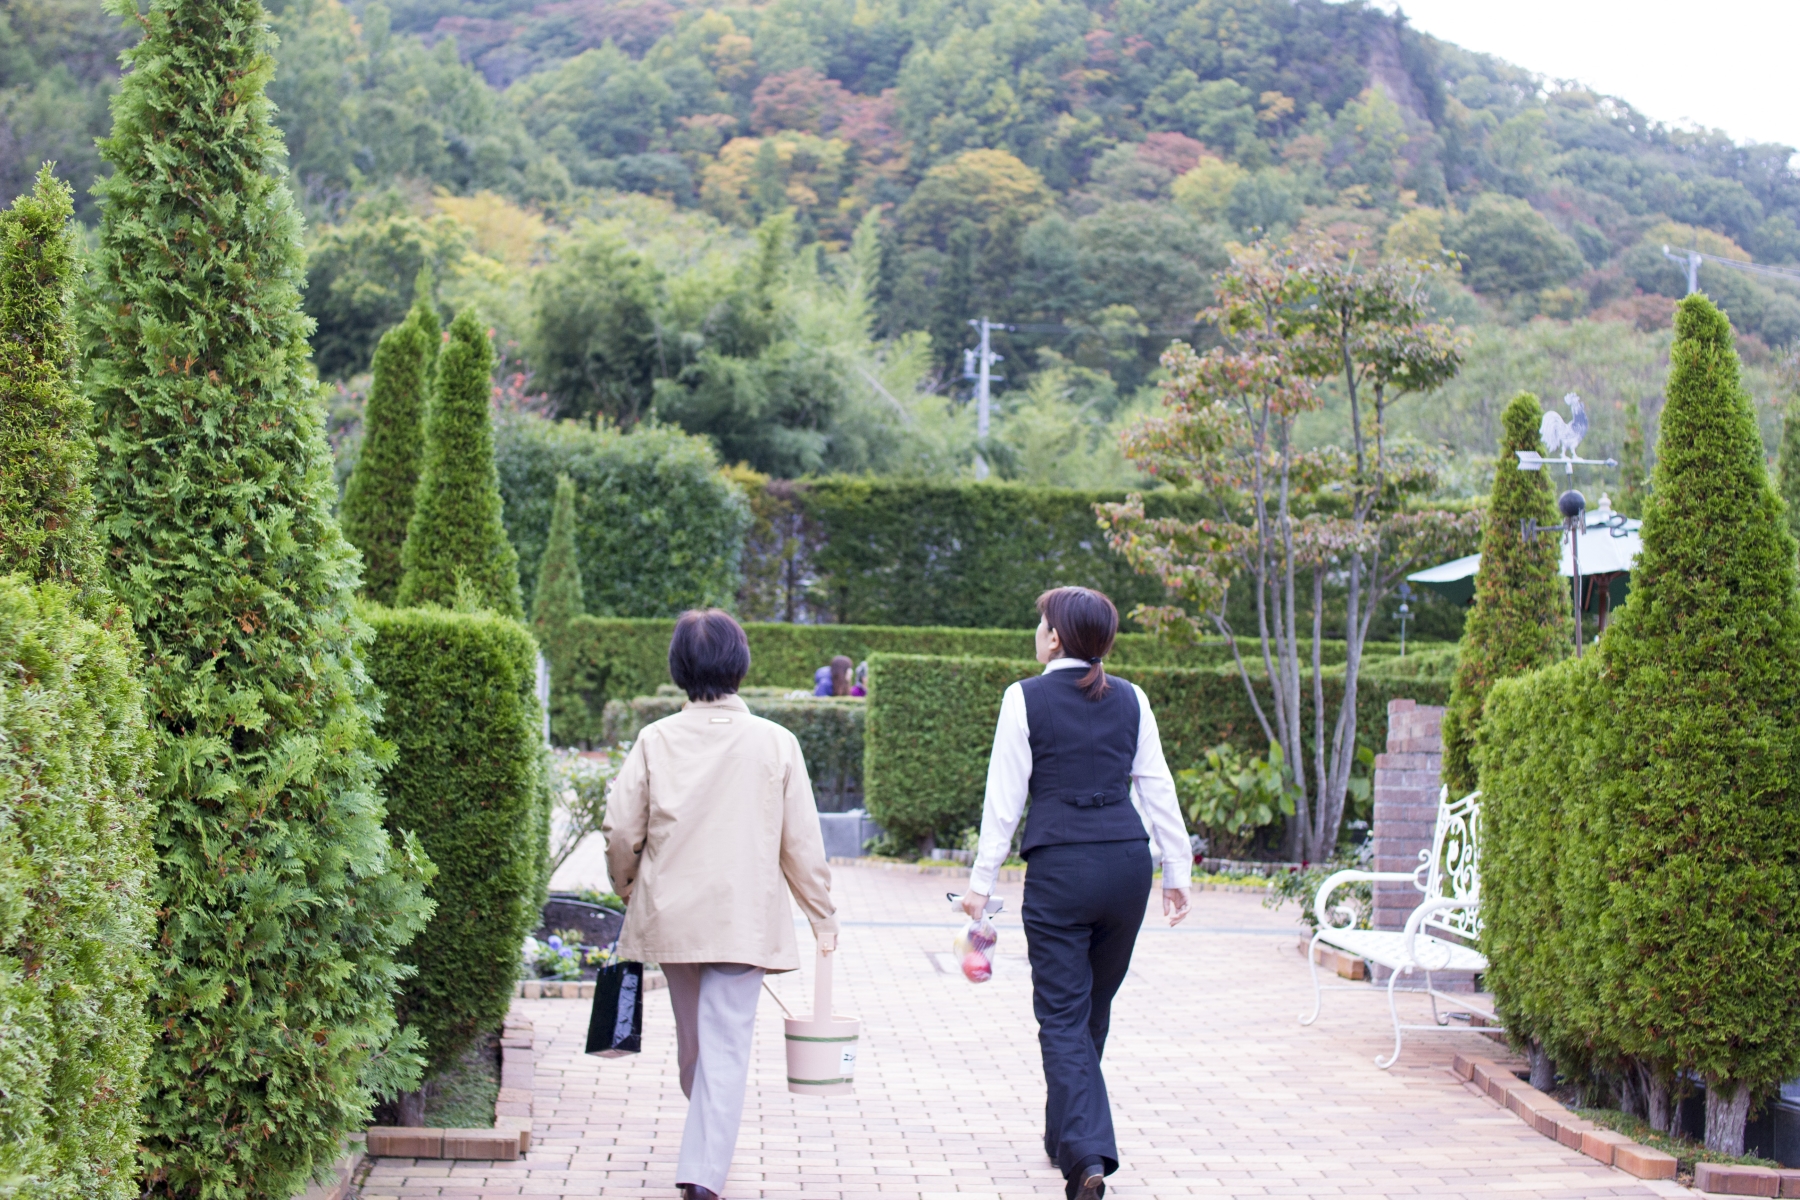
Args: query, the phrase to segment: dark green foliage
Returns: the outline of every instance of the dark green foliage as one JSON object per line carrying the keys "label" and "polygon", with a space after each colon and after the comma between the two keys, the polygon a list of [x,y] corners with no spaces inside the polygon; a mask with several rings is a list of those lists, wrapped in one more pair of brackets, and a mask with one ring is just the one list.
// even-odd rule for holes
{"label": "dark green foliage", "polygon": [[1607,903],[1608,818],[1599,795],[1605,779],[1597,751],[1601,723],[1615,718],[1599,653],[1520,676],[1498,679],[1488,694],[1480,735],[1482,806],[1481,840],[1482,946],[1492,965],[1485,977],[1514,1042],[1541,1046],[1565,1078],[1587,1084],[1624,1066],[1616,1025],[1600,996],[1608,949],[1601,926]]}
{"label": "dark green foliage", "polygon": [[478,1034],[499,1027],[513,995],[520,944],[533,925],[547,830],[543,817],[545,782],[540,710],[535,695],[535,645],[521,624],[490,613],[418,609],[369,611],[376,637],[366,653],[370,677],[386,696],[380,731],[395,745],[396,759],[384,778],[390,829],[415,831],[438,871],[427,892],[437,906],[429,924],[404,954],[418,972],[404,986],[398,1012],[408,1028],[422,1033],[433,1072],[455,1062]]}
{"label": "dark green foliage", "polygon": [[[1124,613],[1138,603],[1163,604],[1167,597],[1155,579],[1137,573],[1110,548],[1094,520],[1094,503],[1123,501],[1123,493],[976,484],[961,485],[837,478],[812,483],[801,495],[808,515],[820,528],[823,544],[812,557],[821,578],[816,590],[840,623],[1030,628],[1036,625],[1035,598],[1051,586],[1081,584],[1106,592]],[[1203,497],[1154,490],[1144,496],[1150,517],[1181,516],[1190,520],[1203,516]]]}
{"label": "dark green foliage", "polygon": [[[870,701],[865,733],[864,800],[870,815],[899,840],[915,840],[929,835],[952,836],[979,822],[988,764],[1003,691],[1011,683],[1037,674],[1043,668],[1029,661],[877,653],[871,660]],[[1166,757],[1174,770],[1200,761],[1207,749],[1227,741],[1246,752],[1265,753],[1267,745],[1252,711],[1236,669],[1117,666],[1109,659],[1111,672],[1142,686],[1156,715]],[[1385,745],[1387,704],[1390,699],[1411,698],[1423,703],[1442,703],[1448,688],[1439,680],[1392,680],[1367,676],[1358,681],[1357,726],[1374,745]],[[1341,693],[1341,677],[1326,674],[1326,702],[1331,705]]]}
{"label": "dark green foliage", "polygon": [[397,603],[410,606],[425,603],[451,606],[465,601],[515,619],[523,619],[517,555],[502,524],[502,502],[496,474],[490,404],[493,351],[486,331],[471,310],[457,315],[437,365],[436,389],[426,417],[424,453],[412,515],[401,555],[403,573],[396,596]]}
{"label": "dark green foliage", "polygon": [[642,425],[629,433],[513,414],[496,422],[496,458],[508,537],[519,553],[522,582],[527,593],[535,593],[537,568],[546,550],[557,476],[567,474],[575,484],[575,539],[587,610],[599,615],[629,617],[673,616],[689,608],[731,604],[739,582],[739,556],[749,517],[744,500],[718,470],[718,459],[707,442],[672,428]]}
{"label": "dark green foliage", "polygon": [[[1641,407],[1636,402],[1628,404],[1626,428],[1620,455],[1621,465],[1620,497],[1613,507],[1630,518],[1641,518],[1646,491],[1647,468]],[[1784,422],[1783,462],[1788,454],[1786,426]],[[1789,478],[1792,473],[1784,468],[1782,478]],[[1789,494],[1784,484],[1782,493],[1786,498]],[[1800,462],[1796,462],[1795,470],[1800,472]],[[1800,486],[1800,478],[1796,478],[1796,486]],[[1800,445],[1794,451],[1800,454]]]}
{"label": "dark green foliage", "polygon": [[1757,1095],[1793,1074],[1800,1057],[1800,1007],[1794,1006],[1791,981],[1800,971],[1800,794],[1793,714],[1800,709],[1800,596],[1796,596],[1795,545],[1766,472],[1750,397],[1742,387],[1728,319],[1702,294],[1680,302],[1654,474],[1631,597],[1599,644],[1614,702],[1598,745],[1608,776],[1604,793],[1612,847],[1607,875],[1613,902],[1601,927],[1609,948],[1603,1000],[1616,1014],[1624,1050],[1725,1087],[1744,1085]]}
{"label": "dark green foliage", "polygon": [[1538,433],[1542,410],[1536,396],[1521,392],[1507,405],[1491,494],[1483,522],[1480,567],[1476,575],[1474,603],[1467,619],[1455,678],[1443,723],[1443,780],[1454,796],[1464,795],[1478,787],[1478,766],[1474,754],[1487,693],[1498,680],[1535,670],[1558,660],[1572,636],[1571,598],[1558,573],[1560,545],[1555,534],[1527,539],[1521,536],[1521,521],[1552,525],[1557,520],[1548,471],[1519,471],[1515,451],[1542,451]]}
{"label": "dark green foliage", "polygon": [[[321,229],[308,257],[306,307],[318,323],[312,339],[319,372],[327,378],[346,378],[367,368],[382,330],[390,329],[420,307],[431,309],[430,288],[421,295],[416,287],[421,275],[444,274],[467,253],[466,233],[452,222],[422,220],[394,204],[375,201],[357,210],[356,219]],[[430,334],[438,333],[436,317],[432,313]]]}
{"label": "dark green foliage", "polygon": [[137,1195],[138,1100],[151,1033],[142,1011],[149,982],[145,952],[152,921],[146,877],[154,860],[146,835],[150,808],[142,790],[152,744],[145,727],[142,689],[133,672],[138,651],[127,630],[93,618],[89,598],[57,583],[30,585],[16,574],[0,578],[0,736],[9,750],[0,763],[0,1182],[0,1192],[26,1200],[129,1200]]}
{"label": "dark green foliage", "polygon": [[597,415],[628,427],[648,410],[660,355],[657,309],[659,276],[616,232],[588,229],[531,282],[536,315],[531,337],[531,358],[538,371],[536,382],[556,403],[557,416],[591,418]]}
{"label": "dark green foliage", "polygon": [[0,214],[0,570],[21,572],[32,579],[86,585],[94,582],[98,564],[89,473],[94,451],[86,430],[90,405],[70,388],[74,338],[68,305],[76,271],[76,236],[69,224],[73,209],[70,190],[51,175],[48,166],[38,173],[35,189]]}
{"label": "dark green foliage", "polygon": [[[876,653],[920,654],[1022,660],[1034,653],[1030,630],[945,628],[925,626],[860,626],[746,622],[753,663],[744,686],[811,690],[815,671],[840,653],[859,663]],[[667,682],[667,654],[673,620],[583,617],[569,623],[569,668],[561,679],[553,679],[553,743],[560,745],[595,745],[604,739],[603,711],[607,700],[623,701],[652,693]],[[1110,662],[1135,666],[1218,666],[1231,661],[1224,643],[1209,640],[1182,648],[1153,635],[1129,633],[1118,636]],[[1344,661],[1342,642],[1326,642],[1320,651],[1327,665]]]}
{"label": "dark green foliage", "polygon": [[[861,800],[866,702],[858,698],[825,698],[787,699],[776,689],[749,688],[739,692],[751,711],[792,731],[800,744],[820,811],[846,811]],[[608,703],[609,742],[632,740],[645,725],[681,710],[686,699],[667,684],[655,694]]]}
{"label": "dark green foliage", "polygon": [[393,955],[424,923],[421,852],[389,840],[376,783],[384,748],[371,729],[374,699],[358,655],[366,633],[351,611],[356,557],[331,514],[332,470],[320,399],[307,362],[300,224],[282,174],[283,149],[263,90],[273,68],[265,15],[257,0],[154,0],[115,107],[115,134],[102,148],[115,173],[98,186],[103,211],[87,345],[98,447],[94,494],[110,583],[139,632],[152,716],[156,936],[148,1019],[157,1036],[145,1071],[142,1152],[146,1197],[290,1197],[367,1121],[374,1094],[407,1084],[418,1062],[396,1035],[392,1000],[404,972]]}
{"label": "dark green foliage", "polygon": [[405,320],[383,335],[375,350],[372,382],[364,418],[364,435],[357,463],[346,485],[340,514],[346,538],[362,552],[364,594],[376,603],[392,604],[402,577],[401,555],[413,508],[424,444],[423,428],[438,326],[428,304],[417,304]]}
{"label": "dark green foliage", "polygon": [[1585,267],[1579,248],[1522,199],[1488,193],[1471,203],[1466,213],[1445,230],[1445,244],[1467,259],[1465,278],[1475,291],[1507,297],[1523,292],[1533,292],[1567,282]]}
{"label": "dark green foliage", "polygon": [[[566,474],[557,477],[555,501],[544,558],[538,570],[531,615],[532,630],[549,663],[552,681],[551,710],[552,729],[568,724],[585,714],[578,691],[557,685],[565,673],[574,669],[570,648],[569,627],[572,620],[585,614],[582,585],[574,535],[575,486]],[[572,705],[581,712],[560,711]]]}

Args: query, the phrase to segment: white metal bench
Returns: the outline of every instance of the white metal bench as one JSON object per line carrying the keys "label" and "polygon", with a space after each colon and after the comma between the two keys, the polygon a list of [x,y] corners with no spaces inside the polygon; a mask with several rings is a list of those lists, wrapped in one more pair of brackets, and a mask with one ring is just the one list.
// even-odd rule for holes
{"label": "white metal bench", "polygon": [[[1304,1026],[1316,1021],[1323,1001],[1316,957],[1321,942],[1389,969],[1387,991],[1395,1038],[1392,1054],[1375,1059],[1377,1067],[1388,1069],[1398,1060],[1404,1031],[1441,1032],[1468,1027],[1451,1025],[1451,1012],[1439,1013],[1438,1000],[1478,1013],[1496,1030],[1499,1026],[1492,1013],[1471,1008],[1468,995],[1437,991],[1431,977],[1434,971],[1483,972],[1489,967],[1486,958],[1471,946],[1480,934],[1479,824],[1480,816],[1479,791],[1451,803],[1446,787],[1440,795],[1432,846],[1420,852],[1420,865],[1412,872],[1339,871],[1328,878],[1319,889],[1313,905],[1318,927],[1307,952],[1316,995],[1313,1013],[1299,1018]],[[1411,882],[1424,895],[1400,932],[1356,929],[1354,913],[1345,905],[1330,907],[1332,892],[1349,882]],[[1416,970],[1423,971],[1432,1009],[1433,1025],[1402,1024],[1395,1001],[1395,986],[1402,975],[1410,975]]]}

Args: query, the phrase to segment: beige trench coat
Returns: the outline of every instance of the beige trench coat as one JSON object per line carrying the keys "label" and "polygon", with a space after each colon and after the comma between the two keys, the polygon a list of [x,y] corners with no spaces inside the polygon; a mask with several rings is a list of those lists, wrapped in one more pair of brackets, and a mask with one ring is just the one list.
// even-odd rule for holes
{"label": "beige trench coat", "polygon": [[618,950],[622,958],[658,963],[742,963],[774,971],[796,970],[800,964],[788,896],[789,889],[811,923],[815,937],[838,932],[817,810],[800,747],[791,731],[753,714],[735,694],[716,701],[689,702],[682,711],[644,727],[611,786],[603,828],[609,870],[615,891],[629,903]]}

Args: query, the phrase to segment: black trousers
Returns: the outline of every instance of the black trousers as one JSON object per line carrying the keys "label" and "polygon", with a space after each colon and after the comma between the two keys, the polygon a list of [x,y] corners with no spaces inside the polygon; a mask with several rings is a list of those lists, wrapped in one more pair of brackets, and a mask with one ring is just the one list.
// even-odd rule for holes
{"label": "black trousers", "polygon": [[1111,1004],[1129,966],[1152,882],[1153,866],[1147,840],[1042,846],[1031,851],[1021,910],[1033,980],[1033,998],[1046,1085],[1045,1150],[1066,1176],[1097,1155],[1109,1175],[1118,1168],[1118,1154],[1108,1098],[1100,1064],[1110,1023]]}

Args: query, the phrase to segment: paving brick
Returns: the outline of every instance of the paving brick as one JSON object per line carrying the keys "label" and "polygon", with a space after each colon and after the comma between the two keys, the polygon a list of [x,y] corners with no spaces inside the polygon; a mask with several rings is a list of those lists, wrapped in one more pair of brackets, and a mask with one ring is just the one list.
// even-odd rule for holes
{"label": "paving brick", "polygon": [[1620,1146],[1627,1146],[1635,1144],[1626,1136],[1610,1130],[1595,1128],[1584,1132],[1582,1136],[1581,1153],[1607,1165],[1613,1164],[1615,1153]]}
{"label": "paving brick", "polygon": [[1677,1169],[1677,1160],[1672,1155],[1633,1143],[1617,1146],[1614,1153],[1613,1164],[1623,1171],[1642,1179],[1674,1179]]}
{"label": "paving brick", "polygon": [[518,1157],[520,1150],[520,1139],[516,1130],[488,1128],[484,1129],[446,1129],[442,1131],[442,1155],[445,1159],[466,1160],[511,1161]]}
{"label": "paving brick", "polygon": [[368,1153],[372,1156],[415,1159],[422,1158],[440,1158],[442,1153],[442,1130],[402,1127],[370,1127],[366,1133]]}
{"label": "paving brick", "polygon": [[[1651,1187],[1538,1134],[1451,1074],[1454,1058],[1503,1060],[1504,1048],[1470,1032],[1409,1037],[1400,1061],[1386,1073],[1372,1064],[1393,1042],[1384,992],[1329,977],[1319,1022],[1302,1028],[1295,1018],[1312,1004],[1309,971],[1295,948],[1295,908],[1269,913],[1256,895],[1204,892],[1187,924],[1172,932],[1152,910],[1115,1006],[1105,1062],[1123,1163],[1109,1182],[1108,1200],[1178,1200],[1270,1196],[1381,1198],[1543,1196],[1562,1200],[1655,1195]],[[1004,884],[999,967],[992,982],[972,986],[929,956],[948,951],[956,928],[942,896],[956,880],[848,865],[833,869],[845,932],[837,969],[839,1009],[864,1019],[855,1094],[831,1099],[787,1094],[780,1011],[770,1002],[759,1009],[742,1138],[724,1195],[730,1200],[928,1200],[1056,1200],[1062,1180],[1041,1153],[1042,1086],[1015,883]],[[361,1200],[529,1197],[671,1200],[686,1105],[679,1089],[667,992],[648,997],[643,1054],[609,1061],[582,1054],[589,1006],[560,999],[515,999],[512,1017],[532,1023],[536,1062],[530,1147],[520,1161],[375,1159],[361,1188]],[[789,1008],[810,1009],[811,967],[768,980]],[[1430,1020],[1424,996],[1400,994],[1404,1020]]]}

